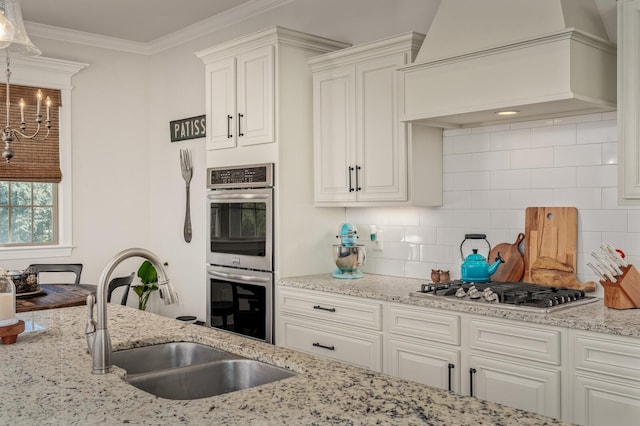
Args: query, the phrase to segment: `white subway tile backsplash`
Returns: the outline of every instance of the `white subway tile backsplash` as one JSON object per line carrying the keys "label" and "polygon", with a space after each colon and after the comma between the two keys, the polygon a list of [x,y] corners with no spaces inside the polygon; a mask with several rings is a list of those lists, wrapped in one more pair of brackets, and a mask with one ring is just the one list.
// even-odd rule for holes
{"label": "white subway tile backsplash", "polygon": [[428,279],[431,269],[450,269],[452,278],[458,278],[461,261],[459,247],[466,233],[485,233],[492,244],[515,241],[518,232],[523,232],[525,224],[525,208],[532,206],[576,206],[578,210],[578,278],[582,281],[595,279],[585,267],[590,252],[598,249],[602,240],[624,250],[632,261],[640,262],[640,209],[622,207],[617,205],[617,148],[616,111],[599,113],[482,127],[444,130],[443,143],[443,206],[431,208],[347,208],[346,221],[356,223],[363,239],[368,237],[368,225],[377,225],[382,231],[383,250],[379,250],[366,239],[368,259],[362,270],[367,273]]}
{"label": "white subway tile backsplash", "polygon": [[510,163],[512,169],[539,168],[543,168],[552,167],[554,162],[554,151],[552,147],[548,147],[544,148],[526,149],[516,150],[510,151]]}
{"label": "white subway tile backsplash", "polygon": [[506,190],[487,190],[483,191],[471,191],[471,208],[476,209],[505,209],[510,207],[510,191]]}
{"label": "white subway tile backsplash", "polygon": [[425,228],[427,227],[405,227],[404,230],[404,242],[414,244],[436,244],[437,240],[437,228],[435,227]]}
{"label": "white subway tile backsplash", "polygon": [[577,144],[583,144],[613,142],[617,141],[617,124],[616,120],[608,120],[604,121],[600,121],[577,124]]}
{"label": "white subway tile backsplash", "polygon": [[491,181],[491,171],[479,171],[477,172],[450,173],[445,173],[445,178],[449,180],[446,187],[449,190],[476,190],[489,189]]}
{"label": "white subway tile backsplash", "polygon": [[479,191],[445,191],[443,194],[443,208],[448,210],[453,209],[468,209],[472,208],[472,195]]}
{"label": "white subway tile backsplash", "polygon": [[579,209],[599,209],[602,205],[602,193],[601,188],[575,188],[571,189],[557,189],[553,190],[554,198],[554,206],[574,206]]}
{"label": "white subway tile backsplash", "polygon": [[525,189],[521,190],[515,190],[511,191],[511,209],[521,210],[524,215],[524,208],[532,206],[553,206],[553,190],[547,189]]}
{"label": "white subway tile backsplash", "polygon": [[514,189],[531,188],[531,171],[527,169],[523,169],[521,170],[500,170],[491,172],[491,180],[490,189]]}
{"label": "white subway tile backsplash", "polygon": [[528,127],[524,129],[521,129],[497,132],[491,134],[490,141],[490,149],[493,151],[508,150],[525,149],[530,147],[531,143],[531,131]]}
{"label": "white subway tile backsplash", "polygon": [[499,151],[497,152],[493,152],[477,153],[471,154],[470,170],[479,171],[509,169],[510,165],[510,159],[509,152],[505,151]]}
{"label": "white subway tile backsplash", "polygon": [[585,210],[579,210],[579,220],[583,231],[612,232],[626,232],[628,219],[626,210]]}
{"label": "white subway tile backsplash", "polygon": [[558,146],[554,148],[554,166],[557,167],[575,166],[598,165],[602,163],[602,150],[600,145],[596,144],[590,144],[588,145],[562,146]]}
{"label": "white subway tile backsplash", "polygon": [[576,187],[577,181],[577,172],[575,167],[564,167],[560,168],[547,168],[535,169],[531,171],[531,186],[535,188],[547,188],[551,189],[556,188],[572,188]]}
{"label": "white subway tile backsplash", "polygon": [[622,208],[618,206],[618,193],[617,188],[602,188],[602,208],[607,209],[613,209]]}
{"label": "white subway tile backsplash", "polygon": [[612,143],[604,143],[600,146],[602,146],[602,164],[607,164],[612,165],[618,163],[618,157],[617,152],[618,144],[615,142]]}
{"label": "white subway tile backsplash", "polygon": [[377,259],[375,267],[375,273],[381,275],[393,276],[404,277],[404,268],[405,262],[400,260],[381,259]]}
{"label": "white subway tile backsplash", "polygon": [[563,125],[559,126],[542,127],[531,129],[531,143],[532,147],[557,146],[568,145],[572,145],[576,144],[576,125]]}
{"label": "white subway tile backsplash", "polygon": [[577,167],[577,187],[615,187],[617,184],[617,166],[613,165],[607,165],[603,166],[595,166]]}
{"label": "white subway tile backsplash", "polygon": [[448,155],[443,157],[443,169],[448,171],[446,173],[466,172],[472,170],[472,154],[456,154],[454,155]]}
{"label": "white subway tile backsplash", "polygon": [[476,134],[471,134],[459,136],[454,136],[454,153],[467,153],[488,151],[490,146],[490,134],[486,133],[480,133]]}

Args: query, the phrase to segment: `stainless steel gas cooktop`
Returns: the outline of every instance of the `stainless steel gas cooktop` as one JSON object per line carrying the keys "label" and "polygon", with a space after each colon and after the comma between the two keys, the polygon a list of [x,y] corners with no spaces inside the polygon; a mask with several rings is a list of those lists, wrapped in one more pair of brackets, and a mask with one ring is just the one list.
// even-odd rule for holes
{"label": "stainless steel gas cooktop", "polygon": [[467,283],[457,280],[447,282],[422,284],[420,291],[412,292],[410,296],[435,298],[473,304],[494,305],[504,309],[541,313],[548,313],[574,306],[595,302],[598,298],[586,295],[584,291],[559,287],[551,287],[528,283],[518,282],[507,282]]}

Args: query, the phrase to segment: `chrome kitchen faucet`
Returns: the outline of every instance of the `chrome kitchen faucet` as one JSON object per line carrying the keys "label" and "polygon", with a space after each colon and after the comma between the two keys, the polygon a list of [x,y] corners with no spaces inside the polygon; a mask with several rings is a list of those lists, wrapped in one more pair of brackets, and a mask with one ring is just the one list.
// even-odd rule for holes
{"label": "chrome kitchen faucet", "polygon": [[141,257],[149,261],[156,269],[158,276],[158,284],[163,304],[172,304],[177,302],[177,295],[167,276],[166,270],[158,257],[150,251],[140,248],[130,248],[122,251],[114,256],[107,264],[101,274],[96,294],[98,311],[97,322],[93,320],[93,305],[95,300],[92,295],[87,297],[88,313],[87,327],[85,332],[89,351],[93,357],[93,374],[105,374],[111,372],[111,341],[107,326],[107,301],[108,285],[111,274],[120,263],[126,259],[133,257]]}

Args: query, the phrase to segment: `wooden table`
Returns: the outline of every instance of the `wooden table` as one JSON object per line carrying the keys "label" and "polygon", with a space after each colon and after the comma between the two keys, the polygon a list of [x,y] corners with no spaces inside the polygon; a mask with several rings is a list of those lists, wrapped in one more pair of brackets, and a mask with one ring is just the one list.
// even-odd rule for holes
{"label": "wooden table", "polygon": [[93,285],[79,284],[41,284],[40,288],[44,290],[45,294],[20,300],[20,294],[17,295],[16,308],[17,313],[74,306],[86,305],[86,296],[90,294],[95,294],[97,286]]}

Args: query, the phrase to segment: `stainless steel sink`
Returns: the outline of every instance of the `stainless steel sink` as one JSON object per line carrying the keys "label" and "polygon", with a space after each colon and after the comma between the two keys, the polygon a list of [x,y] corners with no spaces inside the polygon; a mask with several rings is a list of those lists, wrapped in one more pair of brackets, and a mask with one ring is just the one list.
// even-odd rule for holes
{"label": "stainless steel sink", "polygon": [[126,381],[133,386],[157,396],[168,399],[185,400],[203,398],[254,387],[295,376],[294,372],[258,361],[244,358],[228,352],[197,343],[185,342],[174,342],[113,352],[111,358],[113,364],[127,371]]}
{"label": "stainless steel sink", "polygon": [[241,357],[225,351],[201,344],[192,342],[171,342],[161,344],[129,349],[113,352],[111,356],[111,363],[127,371],[129,375],[139,374],[148,372],[198,364],[226,359],[237,359]]}
{"label": "stainless steel sink", "polygon": [[164,398],[178,400],[188,400],[208,397],[250,388],[262,385],[294,376],[293,372],[258,361],[247,359],[234,359],[214,362],[160,371],[133,377],[127,380],[131,385],[157,396]]}

